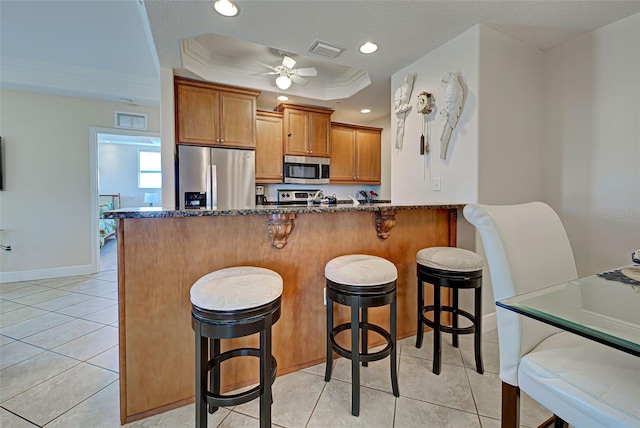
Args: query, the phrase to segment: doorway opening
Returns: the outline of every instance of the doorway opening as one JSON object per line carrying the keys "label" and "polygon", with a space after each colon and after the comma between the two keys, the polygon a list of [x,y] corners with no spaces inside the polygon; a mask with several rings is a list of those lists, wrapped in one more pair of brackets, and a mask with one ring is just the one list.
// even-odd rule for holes
{"label": "doorway opening", "polygon": [[95,272],[117,270],[117,234],[118,220],[100,219],[103,212],[114,209],[150,206],[162,206],[162,174],[160,158],[160,133],[121,129],[101,128],[90,128],[91,145],[90,156],[93,170],[91,176],[92,231],[92,265]]}

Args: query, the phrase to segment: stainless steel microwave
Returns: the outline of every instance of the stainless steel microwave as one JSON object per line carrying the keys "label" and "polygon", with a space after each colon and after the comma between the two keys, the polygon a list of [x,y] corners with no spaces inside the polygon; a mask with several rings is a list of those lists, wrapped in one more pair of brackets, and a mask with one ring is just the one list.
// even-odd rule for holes
{"label": "stainless steel microwave", "polygon": [[329,184],[330,176],[330,160],[328,158],[297,156],[284,156],[283,171],[284,183],[301,184]]}

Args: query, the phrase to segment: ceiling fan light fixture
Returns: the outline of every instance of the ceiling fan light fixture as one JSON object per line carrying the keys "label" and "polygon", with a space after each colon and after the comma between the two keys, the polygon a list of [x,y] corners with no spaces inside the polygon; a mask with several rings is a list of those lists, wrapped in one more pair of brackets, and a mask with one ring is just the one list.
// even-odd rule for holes
{"label": "ceiling fan light fixture", "polygon": [[364,54],[369,54],[373,53],[377,51],[378,47],[375,43],[369,42],[367,42],[360,46],[359,51]]}
{"label": "ceiling fan light fixture", "polygon": [[213,5],[215,10],[220,14],[227,17],[235,17],[238,13],[238,9],[236,5],[229,0],[216,0]]}
{"label": "ceiling fan light fixture", "polygon": [[286,75],[281,75],[276,78],[275,82],[277,87],[282,90],[286,90],[290,87],[292,82],[290,78]]}

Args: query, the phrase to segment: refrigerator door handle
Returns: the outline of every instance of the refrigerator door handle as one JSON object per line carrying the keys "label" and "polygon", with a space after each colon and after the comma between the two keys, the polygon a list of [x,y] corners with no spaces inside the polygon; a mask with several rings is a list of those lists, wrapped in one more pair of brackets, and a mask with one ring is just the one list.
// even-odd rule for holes
{"label": "refrigerator door handle", "polygon": [[211,209],[211,165],[207,165],[206,169],[205,169],[206,195],[206,209]]}
{"label": "refrigerator door handle", "polygon": [[217,187],[218,189],[217,182],[217,165],[210,165],[210,172],[211,178],[208,182],[211,186],[207,194],[210,195],[210,209],[217,210]]}

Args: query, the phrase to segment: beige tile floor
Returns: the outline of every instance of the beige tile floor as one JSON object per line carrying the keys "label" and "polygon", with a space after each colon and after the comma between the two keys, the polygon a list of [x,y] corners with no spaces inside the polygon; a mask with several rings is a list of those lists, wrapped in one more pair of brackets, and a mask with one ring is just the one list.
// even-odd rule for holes
{"label": "beige tile floor", "polygon": [[[0,428],[22,427],[109,428],[119,426],[117,287],[116,270],[110,270],[94,275],[0,284]],[[398,342],[400,398],[393,397],[391,390],[388,359],[372,363],[361,371],[361,417],[352,417],[350,411],[351,393],[349,361],[336,359],[331,382],[324,383],[324,364],[279,377],[274,384],[273,425],[284,427],[498,427],[500,414],[500,389],[497,335],[495,330],[484,333],[483,341],[485,375],[475,372],[472,337],[461,338],[460,349],[453,348],[448,335],[443,335],[444,346],[442,372],[438,377],[431,372],[431,333],[426,333],[422,349],[415,349],[415,336]],[[219,411],[210,417],[209,427],[258,427],[258,400]],[[126,425],[130,427],[194,427],[194,406],[190,405]],[[522,426],[536,426],[550,415],[526,395],[523,399],[521,418]]]}

